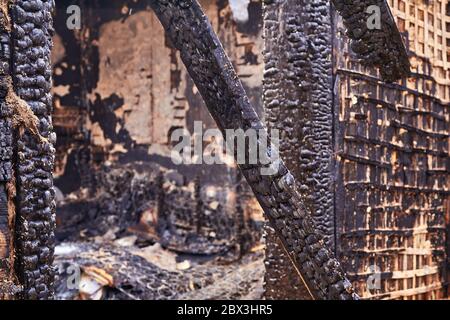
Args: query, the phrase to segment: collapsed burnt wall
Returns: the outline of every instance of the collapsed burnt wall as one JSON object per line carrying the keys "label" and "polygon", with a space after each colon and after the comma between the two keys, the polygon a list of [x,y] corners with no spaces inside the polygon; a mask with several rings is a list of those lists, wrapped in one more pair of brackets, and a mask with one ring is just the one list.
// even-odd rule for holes
{"label": "collapsed burnt wall", "polygon": [[[55,16],[56,23],[55,48],[53,52],[54,70],[54,122],[58,138],[55,175],[59,198],[58,221],[58,238],[63,240],[79,234],[91,219],[101,221],[91,233],[94,237],[119,224],[125,229],[148,210],[154,210],[171,221],[166,226],[171,232],[160,232],[162,243],[174,248],[187,239],[201,220],[201,232],[205,238],[227,240],[236,238],[236,229],[241,228],[244,239],[252,224],[239,227],[236,223],[237,215],[241,213],[248,222],[252,216],[259,219],[260,211],[249,191],[234,165],[175,165],[171,159],[172,143],[169,136],[175,129],[185,129],[193,134],[195,121],[202,121],[204,130],[215,127],[193,82],[187,73],[175,49],[167,38],[147,2],[123,1],[58,1]],[[220,36],[255,106],[261,107],[261,79],[263,62],[261,56],[260,24],[262,20],[260,2],[251,2],[248,7],[248,21],[235,21],[232,10],[227,1],[203,1],[202,5]],[[81,15],[81,29],[67,29],[67,6],[79,4]],[[142,167],[151,167],[149,175],[142,177]],[[164,200],[157,202],[158,187],[164,194]],[[163,179],[158,186],[155,179],[159,177]],[[132,198],[134,194],[141,194],[138,199]],[[70,228],[74,223],[79,225],[76,229]],[[110,180],[115,173],[119,176]],[[196,251],[191,245],[189,251]]]}
{"label": "collapsed burnt wall", "polygon": [[449,18],[445,13],[445,1],[417,1],[413,3],[395,0],[390,2],[396,22],[408,49],[412,72],[410,77],[394,83],[382,82],[379,70],[363,66],[349,47],[344,25],[338,15],[334,15],[335,27],[334,51],[336,87],[335,108],[335,144],[337,164],[336,213],[338,254],[349,276],[364,297],[376,299],[431,299],[445,296],[446,278],[446,216],[449,209],[449,85],[449,57],[444,54],[449,40],[445,38],[445,25],[449,23]]}

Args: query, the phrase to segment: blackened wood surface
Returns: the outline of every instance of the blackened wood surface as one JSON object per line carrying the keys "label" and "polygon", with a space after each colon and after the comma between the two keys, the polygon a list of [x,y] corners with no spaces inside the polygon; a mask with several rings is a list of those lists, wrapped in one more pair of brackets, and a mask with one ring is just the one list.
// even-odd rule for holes
{"label": "blackened wood surface", "polygon": [[15,90],[18,96],[25,101],[39,120],[39,132],[40,138],[28,130],[17,140],[17,169],[16,176],[18,189],[16,228],[17,271],[20,280],[24,287],[23,299],[47,299],[53,296],[54,269],[52,265],[54,248],[55,208],[52,172],[55,152],[53,145],[56,141],[51,119],[52,97],[50,93],[52,68],[50,62],[53,28],[52,24],[53,0],[16,0],[11,7],[12,28],[11,37],[13,46],[12,57],[12,73]]}
{"label": "blackened wood surface", "polygon": [[[280,154],[298,182],[299,190],[305,204],[312,213],[316,227],[324,236],[328,245],[334,248],[334,211],[333,204],[334,198],[332,164],[333,143],[332,84],[331,38],[332,34],[329,1],[267,1],[264,10],[265,47],[264,100],[266,115],[266,123],[270,129],[280,130]],[[287,290],[283,279],[297,279],[298,275],[289,264],[283,263],[287,260],[283,250],[276,244],[267,244],[266,279],[266,294],[274,298],[308,298],[295,290],[298,286],[293,286],[291,290]],[[270,232],[266,242],[271,241]],[[276,275],[284,275],[277,279]]]}
{"label": "blackened wood surface", "polygon": [[[410,65],[407,52],[401,36],[386,0],[358,0],[354,1],[336,0],[332,0],[334,6],[343,18],[343,23],[346,28],[346,33],[349,38],[353,50],[364,65],[379,68],[381,76],[384,81],[395,81],[401,78],[408,76],[410,72]],[[376,14],[371,7],[378,9],[380,13],[379,20],[380,24],[379,28],[369,24],[374,20],[368,20]]]}

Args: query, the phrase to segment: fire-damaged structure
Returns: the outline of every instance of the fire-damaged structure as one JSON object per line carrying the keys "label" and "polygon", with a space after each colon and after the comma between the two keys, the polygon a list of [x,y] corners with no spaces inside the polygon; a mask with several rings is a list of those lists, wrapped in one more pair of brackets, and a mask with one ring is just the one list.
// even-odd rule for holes
{"label": "fire-damaged structure", "polygon": [[[397,26],[382,6],[387,29],[376,30],[385,34],[369,35],[365,21],[357,18],[367,7],[368,1],[350,3],[335,1],[335,9],[326,2],[272,1],[265,8],[265,34],[266,48],[265,95],[268,125],[283,131],[281,150],[297,178],[320,227],[361,295],[372,298],[401,298],[432,299],[446,296],[448,263],[449,135],[449,19],[448,4],[442,1],[408,3],[404,1],[390,1],[399,33],[388,31]],[[305,297],[298,276],[299,289],[295,292],[285,291],[286,283],[276,281],[280,273],[295,279],[296,272],[287,263],[284,267],[274,259],[269,261],[266,277],[268,292],[273,298]],[[364,44],[365,39],[390,39],[392,48],[401,43],[400,34],[407,48],[409,60],[399,52],[387,55],[375,51],[389,49],[382,45]],[[389,72],[405,69],[410,62],[412,75],[392,84]],[[367,65],[367,60],[376,61],[393,58],[399,67],[393,69],[390,62],[381,63],[379,71]],[[267,256],[283,256],[284,252],[275,248]]]}
{"label": "fire-damaged structure", "polygon": [[[447,297],[449,176],[449,13],[445,1],[407,3],[403,1],[339,1],[277,0],[263,1],[190,0],[108,1],[57,1],[52,32],[52,1],[25,0],[2,2],[2,105],[0,123],[0,179],[0,289],[4,298],[51,299],[55,287],[59,298],[86,298],[86,294],[64,284],[74,263],[82,266],[81,280],[96,278],[96,285],[113,288],[100,297],[97,290],[87,298],[136,299],[172,299],[259,298],[275,299],[442,298]],[[260,173],[268,164],[236,164],[228,158],[225,165],[174,164],[172,133],[180,129],[195,134],[200,120],[203,128],[264,130],[263,117],[269,130],[281,130],[280,161],[273,176]],[[381,28],[367,28],[370,5],[381,9]],[[53,40],[53,123],[50,119],[50,36]],[[56,254],[59,271],[53,265],[55,197],[57,205]],[[265,232],[265,258],[258,252],[260,237]],[[191,143],[208,140],[193,135]],[[167,263],[188,257],[191,262]],[[69,23],[73,13],[80,23]],[[52,169],[55,180],[55,193],[52,187]],[[258,289],[264,279],[264,293]],[[270,147],[270,156],[279,151]]]}

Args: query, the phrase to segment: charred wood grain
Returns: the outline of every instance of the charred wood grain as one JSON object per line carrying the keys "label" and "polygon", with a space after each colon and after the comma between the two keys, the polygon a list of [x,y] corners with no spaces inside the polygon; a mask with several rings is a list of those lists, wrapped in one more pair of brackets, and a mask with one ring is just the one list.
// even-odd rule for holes
{"label": "charred wood grain", "polygon": [[[243,88],[234,71],[232,66],[210,24],[196,1],[183,1],[153,0],[151,5],[175,47],[180,51],[182,59],[199,90],[220,130],[231,129],[243,129],[264,130],[264,127],[250,103]],[[354,299],[358,298],[331,250],[327,247],[320,232],[315,228],[311,212],[303,205],[303,200],[297,191],[297,182],[281,160],[275,175],[261,175],[262,165],[240,165],[243,174],[249,183],[272,225],[316,298],[321,299]]]}
{"label": "charred wood grain", "polygon": [[23,299],[45,299],[52,298],[53,294],[54,268],[52,267],[54,246],[55,206],[52,172],[55,152],[53,145],[56,139],[53,129],[51,117],[52,98],[50,92],[52,74],[50,59],[53,29],[52,22],[53,0],[16,0],[11,6],[12,30],[12,72],[14,88],[18,96],[25,101],[39,120],[38,127],[40,138],[28,130],[17,141],[17,184],[18,190],[16,229],[17,271],[21,282],[24,286]]}
{"label": "charred wood grain", "polygon": [[[332,157],[333,148],[332,85],[331,37],[332,33],[330,9],[327,1],[296,1],[282,0],[267,2],[264,7],[265,57],[264,88],[264,102],[267,126],[271,129],[279,130],[281,138],[280,153],[287,166],[296,178],[301,196],[309,210],[314,213],[314,220],[317,228],[324,236],[328,245],[333,248],[334,236]],[[278,261],[270,257],[278,254],[283,262],[286,258],[282,249],[275,252],[266,252],[269,258],[266,262],[267,276],[266,290],[279,292],[279,296],[284,292],[292,299],[292,293],[284,291],[284,286],[279,282],[272,280],[270,273],[279,274],[280,265],[271,265]],[[299,277],[292,268],[283,273],[292,273],[291,278]],[[270,287],[270,283],[281,286],[279,290]],[[268,249],[276,249],[280,246],[268,246]]]}
{"label": "charred wood grain", "polygon": [[10,89],[10,80],[11,72],[10,67],[11,49],[9,29],[10,27],[8,14],[5,8],[0,8],[0,112],[0,299],[10,299],[15,296],[14,261],[14,247],[13,243],[14,233],[14,228],[12,228],[13,219],[15,214],[11,186],[14,182],[13,166],[14,148],[13,144],[14,132],[12,117],[13,113],[12,107],[7,103],[7,96]]}
{"label": "charred wood grain", "polygon": [[[393,82],[410,75],[410,64],[407,50],[386,0],[359,0],[355,1],[337,0],[331,0],[335,7],[342,17],[347,30],[347,34],[351,41],[351,49],[361,60],[362,64],[379,68],[382,79],[389,82]],[[377,28],[369,26],[368,22],[370,18],[374,13],[367,9],[371,6],[375,6],[380,9],[381,17],[380,16],[381,28]]]}

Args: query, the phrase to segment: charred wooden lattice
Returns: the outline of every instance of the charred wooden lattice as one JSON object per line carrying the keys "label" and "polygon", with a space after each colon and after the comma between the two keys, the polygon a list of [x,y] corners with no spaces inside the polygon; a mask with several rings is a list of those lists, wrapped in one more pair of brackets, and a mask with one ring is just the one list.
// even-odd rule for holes
{"label": "charred wooden lattice", "polygon": [[[339,256],[349,276],[363,297],[375,299],[435,299],[445,296],[446,276],[446,229],[448,225],[449,173],[449,84],[445,77],[449,69],[449,64],[444,55],[446,43],[439,38],[445,28],[445,21],[450,21],[445,14],[444,2],[427,3],[417,2],[409,4],[400,0],[393,2],[394,13],[401,31],[411,35],[407,40],[410,51],[412,73],[410,78],[395,84],[388,84],[380,81],[375,70],[368,69],[358,63],[347,44],[348,38],[337,35],[335,41],[338,96],[335,100],[337,167],[337,201],[342,204],[336,211],[338,242],[340,249]],[[379,277],[379,283],[372,287],[368,286],[367,279],[372,273]],[[336,16],[336,28],[341,31],[345,28],[344,23]],[[428,34],[428,41],[422,36]]]}
{"label": "charred wooden lattice", "polygon": [[[288,167],[296,177],[305,204],[313,213],[317,229],[326,237],[328,245],[334,247],[335,224],[334,189],[333,93],[332,52],[334,32],[333,17],[334,12],[327,1],[265,1],[265,48],[264,98],[268,127],[280,130],[282,134],[280,152]],[[346,3],[334,1],[335,6],[343,18],[352,47],[364,64],[379,67],[384,80],[392,81],[409,74],[409,64],[403,42],[385,1],[366,1]],[[272,256],[283,256],[284,252],[268,252],[266,283],[273,283],[274,287],[267,286],[267,295],[277,293],[276,297],[295,297],[291,293],[287,293],[280,281],[273,280],[282,268]],[[369,15],[367,10],[370,5],[376,5],[382,10],[381,30],[368,30],[367,23]],[[285,273],[296,273],[285,266]]]}
{"label": "charred wooden lattice", "polygon": [[[203,97],[210,112],[221,130],[230,129],[249,129],[260,130],[264,128],[248,99],[207,19],[195,1],[174,2],[170,1],[153,1],[151,4],[171,40],[176,48],[180,50],[182,59]],[[292,258],[303,275],[308,286],[312,290],[315,297],[325,299],[353,299],[357,297],[332,253],[327,247],[321,234],[315,229],[311,213],[303,204],[303,200],[297,190],[296,181],[281,161],[276,174],[270,176],[261,174],[262,165],[240,165],[241,169],[272,224]]]}

